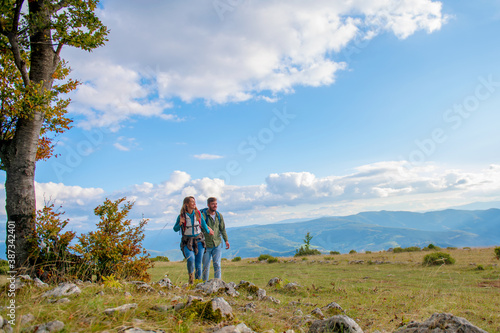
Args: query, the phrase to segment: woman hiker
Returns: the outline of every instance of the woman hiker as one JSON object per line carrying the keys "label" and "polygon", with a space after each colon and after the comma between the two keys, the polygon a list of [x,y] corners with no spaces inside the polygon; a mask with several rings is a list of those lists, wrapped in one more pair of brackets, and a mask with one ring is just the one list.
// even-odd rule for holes
{"label": "woman hiker", "polygon": [[182,229],[181,250],[185,258],[187,259],[187,268],[189,276],[189,284],[193,284],[195,279],[202,279],[202,260],[205,250],[205,239],[202,230],[211,235],[214,234],[213,230],[208,227],[202,215],[196,206],[195,198],[191,196],[184,198],[181,210],[173,229],[177,232]]}

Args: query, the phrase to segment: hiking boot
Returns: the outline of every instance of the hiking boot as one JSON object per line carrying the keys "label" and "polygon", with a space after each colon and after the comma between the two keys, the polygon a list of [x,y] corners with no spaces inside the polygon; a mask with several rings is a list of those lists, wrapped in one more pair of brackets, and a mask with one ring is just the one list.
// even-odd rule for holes
{"label": "hiking boot", "polygon": [[194,284],[195,276],[195,274],[193,273],[189,273],[189,284]]}

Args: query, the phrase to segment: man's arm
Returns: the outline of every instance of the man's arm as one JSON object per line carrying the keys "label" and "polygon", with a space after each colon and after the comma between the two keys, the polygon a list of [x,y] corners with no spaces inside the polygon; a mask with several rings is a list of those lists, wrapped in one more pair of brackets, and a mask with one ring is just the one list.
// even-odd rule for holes
{"label": "man's arm", "polygon": [[220,221],[219,230],[224,240],[226,245],[226,249],[229,249],[230,247],[230,243],[229,245],[227,234],[225,228],[225,223],[222,215],[220,214],[219,213],[220,219]]}

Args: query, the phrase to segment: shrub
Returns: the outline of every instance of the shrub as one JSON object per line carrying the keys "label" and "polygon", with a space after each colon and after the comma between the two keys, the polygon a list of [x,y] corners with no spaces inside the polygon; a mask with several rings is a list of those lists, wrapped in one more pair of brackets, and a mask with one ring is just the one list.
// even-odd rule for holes
{"label": "shrub", "polygon": [[445,265],[454,264],[456,260],[452,258],[449,254],[441,252],[436,252],[425,255],[423,260],[423,264],[428,266],[431,265],[440,265],[447,264]]}
{"label": "shrub", "polygon": [[441,248],[437,246],[436,246],[431,243],[432,244],[430,244],[426,247],[422,248],[422,251],[428,251],[433,250],[437,251],[441,250]]}
{"label": "shrub", "polygon": [[405,248],[397,247],[393,249],[393,253],[411,252],[417,252],[422,250],[418,247],[414,246]]}
{"label": "shrub", "polygon": [[349,251],[349,254],[354,254],[358,252],[356,251],[353,249]]}
{"label": "shrub", "polygon": [[481,271],[485,270],[484,266],[480,264],[476,266],[476,270]]}
{"label": "shrub", "polygon": [[230,261],[235,262],[241,261],[241,257],[237,256],[238,257],[235,257]]}
{"label": "shrub", "polygon": [[268,258],[267,261],[269,263],[274,263],[279,261],[279,259],[275,257],[272,257],[272,256]]}
{"label": "shrub", "polygon": [[81,260],[71,251],[70,243],[74,240],[75,232],[71,231],[61,232],[68,225],[69,219],[62,220],[63,211],[58,210],[54,212],[54,204],[50,204],[37,211],[35,222],[35,227],[28,240],[31,244],[31,250],[29,256],[30,263],[34,269],[34,274],[45,282],[57,282],[62,279],[71,279],[75,273],[76,267],[81,264]]}
{"label": "shrub", "polygon": [[142,219],[136,227],[131,227],[131,221],[126,218],[134,203],[127,202],[120,206],[127,198],[122,198],[115,201],[106,199],[104,203],[96,208],[93,212],[101,219],[97,224],[97,231],[82,235],[78,237],[78,243],[72,248],[82,257],[86,267],[80,273],[84,279],[91,279],[94,274],[100,282],[103,276],[110,276],[113,274],[119,279],[136,279],[148,281],[150,277],[146,270],[152,266],[152,263],[146,250],[142,248],[142,241],[144,238],[144,228],[148,219]]}
{"label": "shrub", "polygon": [[268,254],[262,254],[258,257],[258,261],[263,261],[268,259],[272,256]]}
{"label": "shrub", "polygon": [[340,255],[340,252],[338,251],[330,251],[330,255]]}
{"label": "shrub", "polygon": [[165,256],[156,256],[156,257],[149,259],[153,262],[170,262],[169,258]]}
{"label": "shrub", "polygon": [[373,252],[369,251],[365,251],[365,254],[371,254]]}
{"label": "shrub", "polygon": [[315,249],[307,248],[303,246],[302,246],[298,249],[296,249],[295,257],[301,256],[316,255],[321,255],[321,253],[319,250]]}
{"label": "shrub", "polygon": [[496,247],[494,250],[495,255],[498,260],[500,260],[500,247]]}
{"label": "shrub", "polygon": [[317,255],[321,255],[321,253],[319,250],[310,248],[310,241],[312,240],[313,236],[310,235],[310,232],[307,232],[307,233],[304,240],[304,246],[302,246],[298,249],[296,249],[296,252],[294,256],[300,256]]}

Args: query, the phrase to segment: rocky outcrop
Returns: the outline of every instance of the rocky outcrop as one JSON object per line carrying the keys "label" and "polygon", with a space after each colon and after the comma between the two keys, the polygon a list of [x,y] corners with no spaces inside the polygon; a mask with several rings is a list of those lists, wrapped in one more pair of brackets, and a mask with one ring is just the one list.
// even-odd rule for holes
{"label": "rocky outcrop", "polygon": [[239,293],[235,289],[235,288],[232,284],[226,283],[220,279],[212,279],[204,283],[201,283],[196,286],[196,290],[198,290],[207,295],[218,294],[224,294],[233,297],[239,296]]}
{"label": "rocky outcrop", "polygon": [[487,332],[475,326],[465,319],[448,313],[435,313],[429,318],[422,323],[412,322],[405,327],[397,330],[395,333],[425,333],[429,332],[436,333],[487,333]]}
{"label": "rocky outcrop", "polygon": [[55,288],[49,291],[45,292],[42,296],[43,297],[60,297],[67,296],[75,294],[80,294],[81,292],[80,288],[75,284],[71,283],[61,283]]}
{"label": "rocky outcrop", "polygon": [[338,315],[322,320],[317,320],[312,323],[308,333],[324,333],[328,332],[335,333],[364,333],[360,327],[354,320],[349,317],[345,315]]}

